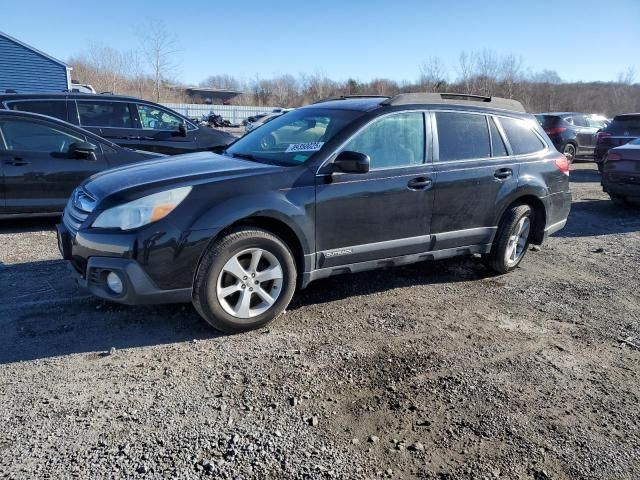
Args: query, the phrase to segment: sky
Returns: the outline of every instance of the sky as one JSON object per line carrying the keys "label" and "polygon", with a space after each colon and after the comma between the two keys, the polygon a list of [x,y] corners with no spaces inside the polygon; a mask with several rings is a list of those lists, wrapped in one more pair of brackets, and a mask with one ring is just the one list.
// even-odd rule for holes
{"label": "sky", "polygon": [[301,0],[191,0],[187,1],[169,0],[30,0],[15,2],[3,0],[0,18],[0,30],[61,60],[86,51],[90,45],[105,45],[121,50],[140,49],[140,31],[149,19],[160,19],[176,35],[178,48],[176,79],[187,84],[197,84],[209,75],[228,74],[242,79],[267,78],[281,74],[322,73],[335,80],[353,78],[363,81],[379,78],[414,81],[419,77],[419,64],[432,56],[439,56],[448,67],[450,79],[456,78],[455,66],[460,52],[490,49],[500,55],[516,54],[531,71],[555,70],[564,81],[610,81],[629,68],[635,68],[635,81],[640,81],[640,0],[555,0],[459,0],[433,1],[425,0],[349,1],[319,0],[312,2]]}

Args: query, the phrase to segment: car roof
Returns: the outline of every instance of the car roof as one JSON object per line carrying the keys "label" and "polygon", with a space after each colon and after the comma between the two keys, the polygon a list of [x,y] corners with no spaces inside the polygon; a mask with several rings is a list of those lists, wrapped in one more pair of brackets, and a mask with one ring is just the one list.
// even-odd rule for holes
{"label": "car roof", "polygon": [[540,112],[542,113],[536,113],[535,115],[557,116],[574,115],[591,115],[577,112]]}
{"label": "car roof", "polygon": [[614,121],[616,119],[623,119],[629,117],[627,118],[639,117],[640,115],[640,113],[628,113],[626,114],[617,115],[614,117]]}
{"label": "car roof", "polygon": [[105,143],[117,149],[123,148],[108,140],[101,137],[78,126],[69,123],[55,117],[25,111],[0,109],[0,117],[18,117],[42,120],[73,130],[82,132],[82,134],[100,141],[100,142]]}
{"label": "car roof", "polygon": [[87,93],[65,92],[44,92],[40,93],[6,93],[0,94],[0,101],[9,101],[13,99],[40,99],[44,98],[59,99],[71,98],[76,99],[87,99],[92,100],[96,99],[105,100],[112,99],[136,101],[137,102],[143,101],[149,103],[153,103],[136,97],[106,93],[99,94]]}

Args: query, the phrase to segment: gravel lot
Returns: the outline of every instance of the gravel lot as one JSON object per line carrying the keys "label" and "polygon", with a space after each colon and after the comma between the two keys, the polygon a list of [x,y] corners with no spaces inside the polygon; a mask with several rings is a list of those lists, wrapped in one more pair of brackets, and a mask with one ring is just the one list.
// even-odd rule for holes
{"label": "gravel lot", "polygon": [[640,211],[615,207],[602,192],[593,164],[576,164],[571,178],[575,201],[567,228],[554,236],[539,252],[531,251],[519,269],[507,276],[494,276],[475,259],[459,259],[319,281],[295,296],[289,311],[267,329],[233,336],[216,335],[189,306],[125,307],[97,300],[73,285],[57,251],[52,221],[3,222],[0,234],[0,478],[331,478],[524,478],[537,480],[571,478],[638,479],[640,470]]}

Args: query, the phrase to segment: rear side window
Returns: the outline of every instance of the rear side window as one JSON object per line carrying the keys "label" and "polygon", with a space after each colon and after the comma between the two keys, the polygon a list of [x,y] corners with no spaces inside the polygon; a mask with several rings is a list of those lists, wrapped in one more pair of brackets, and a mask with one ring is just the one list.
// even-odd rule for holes
{"label": "rear side window", "polygon": [[498,157],[507,156],[507,152],[506,147],[498,129],[495,123],[495,119],[490,117],[489,122],[491,135],[492,155],[494,157]]}
{"label": "rear side window", "polygon": [[81,126],[98,127],[127,128],[133,128],[129,105],[123,102],[109,102],[77,101],[78,110]]}
{"label": "rear side window", "polygon": [[450,112],[436,112],[437,127],[439,148],[439,161],[449,161],[473,159],[487,158],[491,156],[490,139],[486,116],[482,115]]}
{"label": "rear side window", "polygon": [[533,153],[544,149],[546,145],[539,138],[534,132],[529,124],[525,121],[511,118],[501,117],[500,121],[509,141],[514,154],[519,155]]}
{"label": "rear side window", "polygon": [[9,103],[8,107],[13,110],[17,110],[45,115],[57,118],[66,121],[67,117],[66,101],[53,100],[51,101],[17,101]]}

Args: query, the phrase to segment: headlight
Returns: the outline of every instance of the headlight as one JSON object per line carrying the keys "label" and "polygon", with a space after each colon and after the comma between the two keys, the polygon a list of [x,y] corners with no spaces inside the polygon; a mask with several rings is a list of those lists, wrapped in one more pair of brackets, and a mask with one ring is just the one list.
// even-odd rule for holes
{"label": "headlight", "polygon": [[152,194],[122,205],[108,209],[101,213],[92,224],[93,227],[102,228],[119,228],[123,230],[127,230],[139,227],[159,220],[165,217],[179,205],[191,191],[192,187],[183,187]]}

